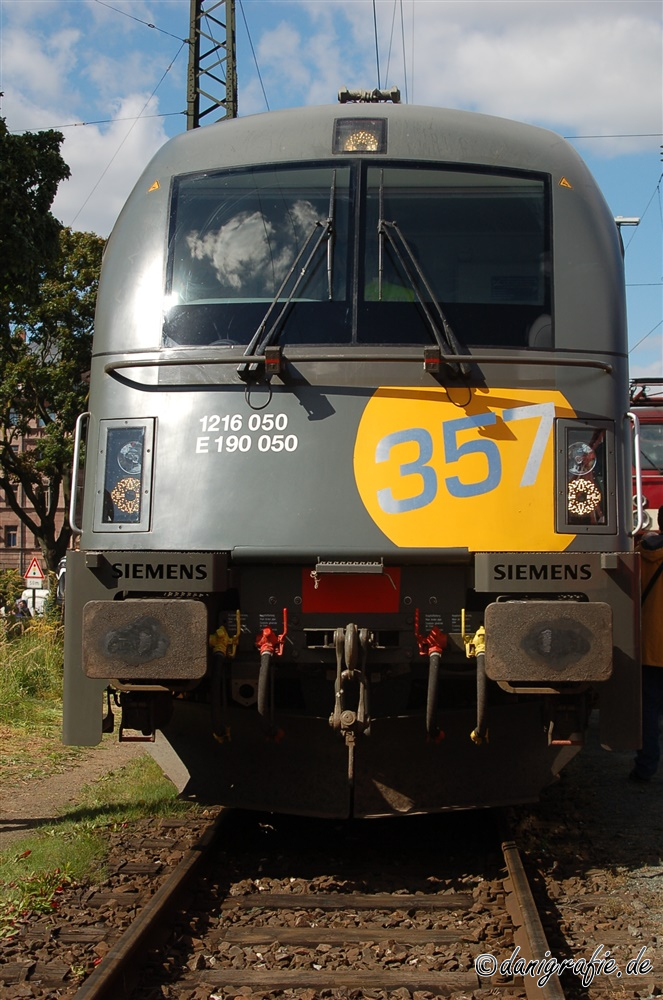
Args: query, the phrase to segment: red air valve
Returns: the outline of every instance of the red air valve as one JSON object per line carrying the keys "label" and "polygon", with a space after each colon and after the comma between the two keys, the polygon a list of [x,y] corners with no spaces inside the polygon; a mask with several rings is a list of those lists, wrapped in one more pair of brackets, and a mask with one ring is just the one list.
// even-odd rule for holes
{"label": "red air valve", "polygon": [[446,649],[448,641],[447,635],[440,630],[437,626],[434,626],[424,641],[427,645],[427,653],[441,653]]}
{"label": "red air valve", "polygon": [[433,627],[426,637],[419,633],[419,609],[417,608],[415,612],[415,634],[420,654],[423,655],[429,655],[432,653],[441,653],[446,649],[448,642],[448,637],[436,626]]}
{"label": "red air valve", "polygon": [[283,650],[284,641],[287,633],[287,608],[283,608],[283,632],[278,636],[271,627],[264,628],[257,638],[255,644],[261,654],[266,653],[273,655],[281,655]]}

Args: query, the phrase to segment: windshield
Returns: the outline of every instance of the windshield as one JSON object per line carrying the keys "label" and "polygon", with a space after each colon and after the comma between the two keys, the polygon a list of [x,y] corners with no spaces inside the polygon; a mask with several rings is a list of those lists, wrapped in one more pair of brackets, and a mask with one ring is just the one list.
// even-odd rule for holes
{"label": "windshield", "polygon": [[663,423],[644,423],[640,423],[640,445],[641,467],[643,471],[650,471],[663,472]]}
{"label": "windshield", "polygon": [[448,343],[461,346],[552,347],[550,308],[550,240],[545,182],[538,178],[407,165],[335,164],[244,169],[178,178],[174,186],[164,336],[166,345],[335,344],[402,345]]}

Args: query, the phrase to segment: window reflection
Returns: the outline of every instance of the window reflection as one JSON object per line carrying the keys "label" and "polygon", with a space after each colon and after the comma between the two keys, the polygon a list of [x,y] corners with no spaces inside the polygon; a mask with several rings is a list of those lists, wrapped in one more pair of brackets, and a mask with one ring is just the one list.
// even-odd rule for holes
{"label": "window reflection", "polygon": [[548,206],[545,181],[535,178],[407,165],[342,164],[274,167],[179,177],[174,190],[164,333],[166,345],[249,345],[273,304],[279,303],[274,344],[432,344],[437,338],[428,305],[438,303],[462,345],[552,348]]}

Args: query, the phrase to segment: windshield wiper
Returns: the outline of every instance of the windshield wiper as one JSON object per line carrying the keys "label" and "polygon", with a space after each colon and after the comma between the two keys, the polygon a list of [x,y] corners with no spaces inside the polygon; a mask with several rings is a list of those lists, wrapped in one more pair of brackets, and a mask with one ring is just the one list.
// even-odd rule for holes
{"label": "windshield wiper", "polygon": [[663,473],[663,469],[645,452],[641,445],[640,452],[641,456],[649,463],[652,469],[659,473]]}
{"label": "windshield wiper", "polygon": [[[468,353],[462,347],[429,283],[406,238],[396,221],[388,222],[384,217],[384,206],[383,183],[381,181],[379,197],[378,246],[378,299],[382,299],[384,239],[387,239],[397,258],[400,265],[412,288],[423,311],[438,346],[443,354],[461,355]],[[424,289],[437,314],[437,322],[422,294],[421,287]],[[464,361],[459,364],[462,374],[468,376],[472,367]]]}
{"label": "windshield wiper", "polygon": [[[244,352],[244,356],[263,355],[265,350],[276,339],[286,312],[301,285],[308,276],[309,269],[323,243],[327,241],[327,280],[329,301],[333,296],[333,246],[336,181],[336,173],[334,170],[331,185],[328,218],[317,220],[287,272],[280,286],[271,301],[263,318]],[[244,378],[256,372],[256,364],[243,364],[238,367],[238,374]],[[286,299],[281,302],[281,296],[306,254],[305,259]],[[268,331],[267,326],[274,310],[278,312]]]}

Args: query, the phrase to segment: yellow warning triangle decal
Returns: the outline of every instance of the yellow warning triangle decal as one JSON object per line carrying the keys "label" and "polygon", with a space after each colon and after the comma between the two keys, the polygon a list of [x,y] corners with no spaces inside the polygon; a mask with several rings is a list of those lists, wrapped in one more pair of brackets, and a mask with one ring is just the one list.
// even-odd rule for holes
{"label": "yellow warning triangle decal", "polygon": [[566,177],[562,177],[560,180],[559,185],[560,187],[564,187],[571,190],[573,189],[573,185],[570,183]]}
{"label": "yellow warning triangle decal", "polygon": [[160,189],[160,185],[158,180],[155,180],[154,182],[148,190],[148,193],[151,193]]}

